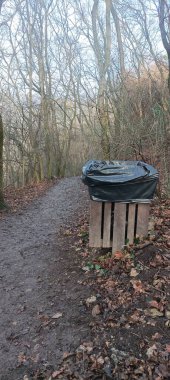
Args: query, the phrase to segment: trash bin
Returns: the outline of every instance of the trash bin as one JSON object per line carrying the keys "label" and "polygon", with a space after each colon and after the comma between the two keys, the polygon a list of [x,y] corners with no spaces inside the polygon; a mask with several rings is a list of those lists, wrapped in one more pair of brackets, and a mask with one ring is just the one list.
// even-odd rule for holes
{"label": "trash bin", "polygon": [[150,203],[153,198],[158,180],[158,171],[150,165],[140,161],[107,161],[91,160],[84,165],[82,171],[82,181],[88,188],[91,200],[90,205],[90,216],[89,245],[92,247],[112,247],[113,252],[122,249],[125,244],[132,244],[135,237],[142,237],[148,235],[148,229],[149,207]]}

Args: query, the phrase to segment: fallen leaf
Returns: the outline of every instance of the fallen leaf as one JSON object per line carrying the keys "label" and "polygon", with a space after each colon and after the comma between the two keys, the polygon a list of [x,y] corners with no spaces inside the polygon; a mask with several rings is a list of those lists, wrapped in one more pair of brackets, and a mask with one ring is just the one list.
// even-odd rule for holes
{"label": "fallen leaf", "polygon": [[86,303],[89,304],[96,302],[96,296],[92,296],[86,299]]}
{"label": "fallen leaf", "polygon": [[110,287],[111,291],[116,284],[116,281],[111,279],[108,279],[105,283],[105,288],[109,289]]}
{"label": "fallen leaf", "polygon": [[160,375],[156,377],[155,380],[169,379],[169,368],[168,368],[169,366],[162,363],[160,364],[159,365],[157,371],[157,373]]}
{"label": "fallen leaf", "polygon": [[142,282],[139,280],[132,280],[129,282],[131,282],[135,291],[141,293],[145,293],[145,290],[144,290]]}
{"label": "fallen leaf", "polygon": [[83,344],[82,344],[77,348],[76,352],[77,354],[78,355],[76,356],[81,358],[82,352],[84,355],[86,351],[87,353],[87,349],[85,345]]}
{"label": "fallen leaf", "polygon": [[84,271],[88,271],[86,272],[90,271],[90,268],[88,266],[86,266],[82,267],[83,272]]}
{"label": "fallen leaf", "polygon": [[120,260],[118,259],[122,259],[124,257],[122,252],[120,251],[118,251],[114,253],[114,258]]}
{"label": "fallen leaf", "polygon": [[154,220],[150,220],[149,223],[148,227],[148,231],[153,231],[155,226],[155,221]]}
{"label": "fallen leaf", "polygon": [[155,344],[153,346],[149,347],[150,348],[146,351],[146,355],[147,355],[149,359],[153,356],[154,356],[155,352],[156,354],[157,348]]}
{"label": "fallen leaf", "polygon": [[104,360],[102,356],[101,356],[99,357],[98,357],[96,361],[97,361],[98,364],[103,365],[105,361]]}
{"label": "fallen leaf", "polygon": [[156,225],[159,226],[163,223],[164,219],[160,218],[156,221]]}
{"label": "fallen leaf", "polygon": [[165,283],[165,280],[162,278],[155,278],[153,282],[153,286],[157,288],[158,289],[162,289]]}
{"label": "fallen leaf", "polygon": [[40,355],[38,352],[35,356],[31,356],[31,360],[35,363],[38,363]]}
{"label": "fallen leaf", "polygon": [[170,344],[167,344],[166,346],[166,350],[169,354],[170,352]]}
{"label": "fallen leaf", "polygon": [[133,277],[139,276],[137,275],[140,273],[137,272],[135,268],[132,268],[130,272],[130,276]]}
{"label": "fallen leaf", "polygon": [[78,347],[78,351],[86,351],[86,347],[82,344]]}
{"label": "fallen leaf", "polygon": [[57,319],[61,317],[62,317],[63,314],[59,312],[55,314],[52,316],[52,319]]}
{"label": "fallen leaf", "polygon": [[[152,320],[151,320],[147,322],[147,325],[153,326],[157,325],[155,324],[157,323]],[[146,312],[144,313],[147,315],[148,315]]]}
{"label": "fallen leaf", "polygon": [[93,342],[84,342],[83,344],[85,348],[85,350],[89,353],[93,351]]}
{"label": "fallen leaf", "polygon": [[72,234],[70,230],[68,229],[69,230],[65,230],[64,235],[68,236]]}
{"label": "fallen leaf", "polygon": [[170,311],[168,310],[165,311],[165,315],[169,320],[170,318]]}
{"label": "fallen leaf", "polygon": [[64,352],[63,357],[64,360],[68,358],[68,357],[72,354],[68,352]]}
{"label": "fallen leaf", "polygon": [[158,317],[162,317],[164,314],[155,308],[151,308],[149,312],[149,313],[153,318]]}
{"label": "fallen leaf", "polygon": [[92,310],[92,316],[95,317],[100,314],[101,310],[100,312],[100,308],[98,304],[94,306]]}
{"label": "fallen leaf", "polygon": [[153,336],[152,334],[152,339],[155,340],[159,339],[163,336],[161,334],[157,332],[157,334],[156,332]]}
{"label": "fallen leaf", "polygon": [[24,376],[23,380],[29,380],[29,379],[27,375],[24,375]]}
{"label": "fallen leaf", "polygon": [[149,305],[154,308],[159,309],[159,305],[157,301],[153,300],[151,301],[149,301]]}
{"label": "fallen leaf", "polygon": [[18,356],[18,362],[21,364],[25,363],[27,359],[26,358],[25,354],[24,353],[20,353]]}
{"label": "fallen leaf", "polygon": [[129,322],[134,323],[139,322],[143,323],[144,321],[144,317],[142,317],[141,318],[140,313],[138,310],[134,310],[136,311],[131,315],[130,314],[129,321]]}

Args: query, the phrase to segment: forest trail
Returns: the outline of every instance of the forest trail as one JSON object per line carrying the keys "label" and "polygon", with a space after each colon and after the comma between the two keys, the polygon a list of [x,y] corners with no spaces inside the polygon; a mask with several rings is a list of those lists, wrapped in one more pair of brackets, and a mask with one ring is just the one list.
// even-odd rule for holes
{"label": "forest trail", "polygon": [[[44,380],[61,379],[78,380],[133,379],[158,380],[158,374],[161,380],[169,380],[170,344],[169,340],[170,314],[169,272],[170,246],[169,234],[170,220],[170,200],[155,200],[150,214],[154,220],[154,230],[149,238],[111,256],[111,251],[90,249],[88,245],[88,192],[79,178],[75,177],[61,180],[28,206],[22,210],[2,216],[0,220],[0,285],[1,289],[0,306],[1,315],[0,332],[0,380]],[[30,193],[24,190],[24,202],[30,201]]]}
{"label": "forest trail", "polygon": [[78,262],[81,259],[72,256],[71,247],[66,245],[63,233],[67,225],[84,213],[84,208],[89,200],[80,179],[75,177],[62,180],[45,194],[26,208],[16,214],[10,214],[0,221],[0,285],[1,289],[0,308],[1,313],[0,336],[0,380],[23,380],[24,376],[33,374],[39,368],[46,370],[55,368],[64,351],[70,351],[77,346],[84,337],[88,337],[90,329],[88,325],[88,314],[84,315],[82,301],[86,296],[87,289],[82,287],[78,282],[82,272]]}

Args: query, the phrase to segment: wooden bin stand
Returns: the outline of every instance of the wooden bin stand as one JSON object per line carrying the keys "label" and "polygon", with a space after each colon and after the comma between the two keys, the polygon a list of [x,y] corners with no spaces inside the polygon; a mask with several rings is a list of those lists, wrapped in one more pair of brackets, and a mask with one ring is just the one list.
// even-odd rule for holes
{"label": "wooden bin stand", "polygon": [[149,213],[150,203],[117,203],[97,202],[90,200],[90,215],[89,238],[89,247],[99,247],[108,248],[112,247],[112,253],[119,251],[127,244],[133,244],[135,237],[143,237],[148,235],[148,231]]}

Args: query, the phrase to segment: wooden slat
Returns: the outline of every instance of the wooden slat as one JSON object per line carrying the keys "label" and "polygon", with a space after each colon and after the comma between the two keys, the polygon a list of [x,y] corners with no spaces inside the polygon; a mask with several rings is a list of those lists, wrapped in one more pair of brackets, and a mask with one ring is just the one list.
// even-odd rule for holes
{"label": "wooden slat", "polygon": [[111,220],[111,213],[112,203],[105,203],[104,208],[104,223],[103,240],[103,247],[106,248],[110,248],[111,246],[110,236]]}
{"label": "wooden slat", "polygon": [[133,244],[134,238],[134,234],[135,220],[135,216],[136,204],[129,204],[128,219],[128,225],[127,234],[128,244]]}
{"label": "wooden slat", "polygon": [[148,231],[149,215],[150,204],[138,204],[138,208],[137,223],[136,235],[140,237],[143,237],[148,235]]}
{"label": "wooden slat", "polygon": [[115,203],[114,214],[113,236],[113,240],[112,251],[113,254],[117,251],[122,249],[125,244],[125,232],[126,214],[126,204],[124,203]]}
{"label": "wooden slat", "polygon": [[102,202],[100,202],[90,201],[90,217],[89,236],[89,246],[92,247],[100,247],[102,246],[101,235],[101,231],[102,213]]}

